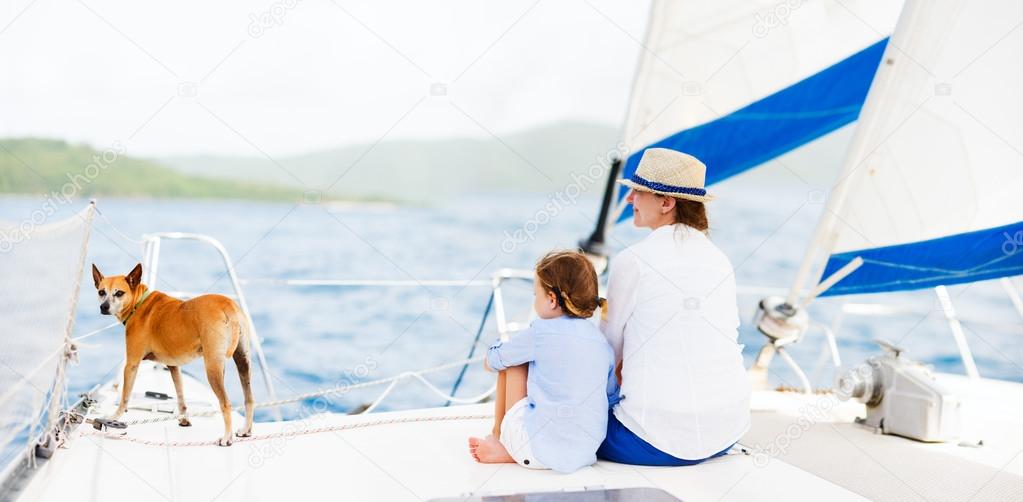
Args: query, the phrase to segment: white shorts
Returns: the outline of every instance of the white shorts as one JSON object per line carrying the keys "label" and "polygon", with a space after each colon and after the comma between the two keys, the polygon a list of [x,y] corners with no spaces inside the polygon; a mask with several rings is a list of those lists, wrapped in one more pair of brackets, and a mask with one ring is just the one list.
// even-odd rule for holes
{"label": "white shorts", "polygon": [[514,404],[508,411],[502,420],[500,441],[510,455],[518,464],[531,469],[548,469],[534,457],[530,445],[530,439],[526,430],[525,419],[525,409],[528,404],[527,399],[523,398]]}

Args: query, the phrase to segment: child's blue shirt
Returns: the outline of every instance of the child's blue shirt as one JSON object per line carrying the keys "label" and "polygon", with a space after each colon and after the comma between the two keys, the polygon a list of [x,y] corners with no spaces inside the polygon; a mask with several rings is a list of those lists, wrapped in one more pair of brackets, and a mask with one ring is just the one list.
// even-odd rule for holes
{"label": "child's blue shirt", "polygon": [[588,320],[564,316],[553,319],[540,319],[533,321],[528,329],[514,335],[506,342],[497,342],[488,350],[487,361],[490,368],[497,370],[528,363],[526,426],[533,453],[541,463],[558,472],[571,472],[596,462],[595,453],[606,435],[610,397],[616,394],[617,383],[613,375],[614,365],[613,350],[597,327]]}

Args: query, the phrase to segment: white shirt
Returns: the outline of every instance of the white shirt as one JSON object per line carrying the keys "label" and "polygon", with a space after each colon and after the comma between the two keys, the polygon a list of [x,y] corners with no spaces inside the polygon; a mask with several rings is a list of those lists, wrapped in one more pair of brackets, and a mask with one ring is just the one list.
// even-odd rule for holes
{"label": "white shirt", "polygon": [[684,225],[666,225],[655,230],[643,240],[619,253],[611,263],[607,295],[609,312],[602,330],[615,351],[616,361],[623,361],[621,399],[613,413],[629,430],[660,450],[681,459],[699,460],[719,452],[737,441],[750,427],[750,388],[737,339],[739,320],[733,269],[728,259],[703,233]]}

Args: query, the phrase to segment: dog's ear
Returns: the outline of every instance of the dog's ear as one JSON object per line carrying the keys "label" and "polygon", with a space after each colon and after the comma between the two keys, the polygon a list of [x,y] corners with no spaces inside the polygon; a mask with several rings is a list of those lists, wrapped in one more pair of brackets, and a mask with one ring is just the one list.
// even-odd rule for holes
{"label": "dog's ear", "polygon": [[141,264],[137,264],[126,276],[126,280],[130,288],[134,290],[140,283],[142,272],[142,268]]}
{"label": "dog's ear", "polygon": [[92,264],[92,274],[94,281],[95,287],[98,289],[100,283],[104,277],[95,264]]}

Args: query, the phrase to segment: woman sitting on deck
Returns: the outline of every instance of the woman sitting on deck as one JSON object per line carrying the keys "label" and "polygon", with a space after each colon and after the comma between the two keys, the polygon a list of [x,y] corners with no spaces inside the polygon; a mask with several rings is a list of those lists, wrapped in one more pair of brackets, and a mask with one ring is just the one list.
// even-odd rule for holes
{"label": "woman sitting on deck", "polygon": [[632,189],[627,199],[632,206],[635,226],[654,230],[644,240],[620,252],[611,263],[608,291],[608,317],[602,328],[615,353],[621,388],[619,400],[610,411],[606,438],[597,453],[599,458],[629,464],[668,466],[692,465],[726,453],[750,427],[750,388],[737,339],[738,314],[734,273],[728,258],[706,237],[708,224],[704,202],[713,199],[704,188],[705,166],[693,156],[667,149],[647,148],[632,179],[618,181]]}
{"label": "woman sitting on deck", "polygon": [[542,258],[536,266],[534,308],[539,318],[528,329],[490,347],[484,363],[488,370],[500,372],[498,377],[493,434],[484,438],[469,438],[470,453],[477,461],[485,463],[518,463],[527,468],[552,470],[568,473],[596,462],[595,453],[603,438],[607,426],[609,395],[615,391],[612,350],[596,326],[589,319],[599,307],[597,276],[591,263],[584,255],[576,252],[553,252]]}

